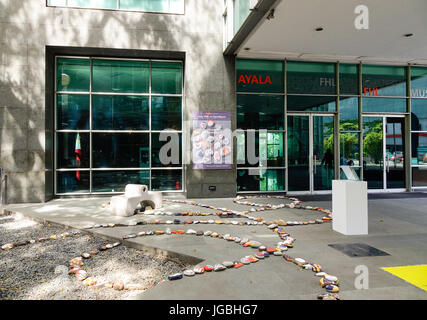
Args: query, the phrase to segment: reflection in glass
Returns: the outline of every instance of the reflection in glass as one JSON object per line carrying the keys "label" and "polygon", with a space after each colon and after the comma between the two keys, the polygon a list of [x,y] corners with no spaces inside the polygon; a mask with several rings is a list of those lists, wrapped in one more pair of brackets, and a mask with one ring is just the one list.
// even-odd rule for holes
{"label": "reflection in glass", "polygon": [[164,191],[168,190],[172,191],[173,190],[183,190],[182,177],[182,170],[151,170],[152,178],[151,182],[152,190]]}
{"label": "reflection in glass", "polygon": [[283,62],[279,61],[257,60],[246,60],[242,59],[236,61],[236,82],[237,86],[236,91],[241,92],[275,93],[283,93],[284,89],[283,80],[284,82],[283,71]]}
{"label": "reflection in glass", "polygon": [[278,191],[285,190],[285,169],[263,169],[256,168],[252,169],[245,169],[237,170],[237,191]]}
{"label": "reflection in glass", "polygon": [[89,168],[90,155],[89,148],[89,133],[77,133],[74,132],[70,133],[57,133],[56,137],[57,151],[57,168],[61,169],[66,168]]}
{"label": "reflection in glass", "polygon": [[411,97],[423,98],[427,98],[427,68],[423,67],[411,67]]}
{"label": "reflection in glass", "polygon": [[152,93],[157,94],[182,94],[182,63],[164,62],[152,62],[151,67],[151,87]]}
{"label": "reflection in glass", "polygon": [[91,98],[93,99],[92,113],[94,130],[149,130],[149,97],[133,96],[117,96],[95,95]]}
{"label": "reflection in glass", "polygon": [[415,165],[426,165],[427,163],[427,132],[421,132],[419,133],[412,133],[412,164]]}
{"label": "reflection in glass", "polygon": [[[248,132],[237,133],[238,152],[237,159],[242,161],[238,162],[239,166],[250,167],[266,166],[271,167],[285,167],[284,156],[284,132],[262,132],[250,131]],[[247,156],[249,152],[255,161],[250,161]]]}
{"label": "reflection in glass", "polygon": [[94,59],[92,62],[93,68],[93,79],[92,90],[95,92],[107,92],[130,93],[148,93],[149,81],[149,63],[144,61],[122,60],[98,60]]}
{"label": "reflection in glass", "polygon": [[149,188],[150,182],[150,174],[149,170],[133,171],[125,171],[121,170],[119,171],[92,171],[92,177],[93,181],[92,190],[94,192],[124,192],[125,186],[128,184],[140,184],[147,185]]}
{"label": "reflection in glass", "polygon": [[384,172],[383,163],[384,158],[383,149],[383,117],[363,117],[363,158],[364,156],[363,165],[363,179],[368,182],[368,189],[383,189]]}
{"label": "reflection in glass", "polygon": [[89,182],[90,178],[90,171],[79,171],[75,171],[57,172],[57,193],[88,193],[90,190]]}
{"label": "reflection in glass", "polygon": [[287,111],[317,111],[322,112],[320,111],[336,112],[336,97],[330,96],[297,96],[287,95]]}
{"label": "reflection in glass", "polygon": [[299,62],[286,62],[287,80],[287,93],[305,94],[336,94],[336,67],[334,63]]}
{"label": "reflection in glass", "polygon": [[334,137],[333,133],[334,127],[334,116],[313,116],[313,168],[314,190],[328,190],[332,189],[332,181],[334,178]]}
{"label": "reflection in glass", "polygon": [[[182,164],[181,156],[182,150],[182,134],[175,132],[169,133],[162,133],[162,135],[159,133],[152,133],[151,153],[152,157],[152,167],[180,167]],[[166,139],[166,141],[159,141],[162,136],[162,140]]]}
{"label": "reflection in glass", "polygon": [[404,140],[404,118],[396,118],[388,117],[386,120],[386,153],[385,164],[387,183],[387,188],[405,188],[405,179],[404,156],[405,149]]}
{"label": "reflection in glass", "polygon": [[339,104],[340,116],[340,131],[355,131],[359,130],[359,112],[358,99],[360,98],[354,97],[349,98],[340,98]]}
{"label": "reflection in glass", "polygon": [[341,153],[340,165],[351,166],[360,166],[360,150],[359,137],[359,133],[341,132],[340,137],[340,155]]}
{"label": "reflection in glass", "polygon": [[97,8],[108,9],[117,9],[117,0],[67,0],[67,6],[74,7]]}
{"label": "reflection in glass", "polygon": [[384,113],[389,112],[403,113],[407,111],[406,99],[392,98],[362,98],[362,112],[375,112]]}
{"label": "reflection in glass", "polygon": [[153,12],[161,12],[180,13],[184,13],[184,0],[119,0],[120,9],[129,10],[137,10]]}
{"label": "reflection in glass", "polygon": [[152,130],[161,130],[166,129],[181,130],[182,120],[182,97],[152,97],[152,110],[151,114],[152,120]]}
{"label": "reflection in glass", "polygon": [[92,143],[93,149],[92,153],[93,157],[93,168],[144,168],[149,167],[149,134],[143,133],[92,133]]}
{"label": "reflection in glass", "polygon": [[57,58],[56,90],[60,91],[89,92],[90,74],[90,60],[88,59],[59,58]]}
{"label": "reflection in glass", "polygon": [[412,170],[412,183],[413,187],[427,187],[427,166],[423,166],[421,167],[413,167]]}
{"label": "reflection in glass", "polygon": [[365,96],[371,96],[375,95],[384,96],[406,96],[406,67],[392,66],[368,65],[362,65],[362,94]]}
{"label": "reflection in glass", "polygon": [[57,94],[57,106],[56,110],[57,122],[57,130],[89,130],[89,106],[90,104],[89,99],[89,95],[77,95],[61,94]]}
{"label": "reflection in glass", "polygon": [[309,137],[309,116],[288,116],[288,142],[287,146],[288,150],[288,191],[306,191],[310,190],[309,161],[310,156]]}
{"label": "reflection in glass", "polygon": [[416,131],[427,131],[427,99],[411,99],[411,130]]}
{"label": "reflection in glass", "polygon": [[237,94],[237,127],[240,129],[259,129],[282,130],[284,129],[284,103],[283,96],[269,95],[251,95]]}
{"label": "reflection in glass", "polygon": [[340,64],[339,66],[340,76],[339,74],[340,84],[340,94],[349,94],[356,95],[359,93],[358,76],[358,65],[356,64]]}

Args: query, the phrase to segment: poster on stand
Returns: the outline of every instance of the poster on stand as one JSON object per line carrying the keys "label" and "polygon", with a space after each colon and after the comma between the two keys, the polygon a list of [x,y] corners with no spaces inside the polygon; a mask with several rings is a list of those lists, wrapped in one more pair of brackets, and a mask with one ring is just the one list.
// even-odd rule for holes
{"label": "poster on stand", "polygon": [[209,111],[193,111],[192,153],[193,159],[193,169],[203,170],[210,169],[232,169],[232,143],[231,120],[231,112]]}

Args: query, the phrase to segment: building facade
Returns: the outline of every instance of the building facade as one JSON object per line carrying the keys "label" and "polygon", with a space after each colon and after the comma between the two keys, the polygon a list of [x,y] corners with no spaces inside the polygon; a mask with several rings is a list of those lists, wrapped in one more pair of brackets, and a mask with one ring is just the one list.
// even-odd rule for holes
{"label": "building facade", "polygon": [[[314,17],[323,5],[317,1],[290,2],[271,0],[232,0],[218,1],[196,0],[47,0],[31,0],[24,2],[5,0],[0,2],[0,134],[0,166],[7,177],[7,202],[40,202],[63,196],[112,194],[122,192],[126,183],[147,184],[150,189],[189,197],[229,197],[239,193],[286,192],[290,194],[330,192],[333,179],[348,179],[354,172],[373,191],[413,191],[427,186],[427,51],[421,44],[426,4],[418,0],[406,10],[420,13],[412,22],[418,42],[406,44],[405,50],[401,50],[401,39],[375,41],[352,48],[352,43],[377,35],[385,35],[386,31],[375,27],[374,20],[383,22],[384,14],[375,14],[376,4],[368,0],[373,28],[372,34],[353,30],[355,0],[343,5],[334,0],[337,11],[326,16]],[[198,113],[226,114],[232,134],[229,139],[205,127],[214,123],[193,121]],[[232,152],[231,162],[224,166],[194,166],[193,150],[199,150],[202,160],[218,157],[219,165],[229,148]],[[338,28],[344,15],[350,21],[347,33]],[[398,11],[399,2],[392,0],[390,12]],[[163,156],[174,161],[162,161],[162,152],[166,146],[172,146]],[[295,20],[298,13],[310,19]],[[324,28],[319,27],[324,22],[331,24]],[[406,22],[396,23],[401,28]]]}

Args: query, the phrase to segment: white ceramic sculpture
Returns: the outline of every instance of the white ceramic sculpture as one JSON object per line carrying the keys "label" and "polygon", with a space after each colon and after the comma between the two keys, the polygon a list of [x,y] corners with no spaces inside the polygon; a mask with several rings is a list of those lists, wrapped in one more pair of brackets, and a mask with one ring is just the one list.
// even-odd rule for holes
{"label": "white ceramic sculpture", "polygon": [[141,202],[145,202],[153,207],[153,209],[162,208],[162,193],[158,192],[148,191],[148,187],[145,185],[132,184],[128,184],[125,188],[125,192],[123,195],[113,196],[110,203],[110,210],[113,215],[121,216],[126,217],[134,215],[135,210]]}

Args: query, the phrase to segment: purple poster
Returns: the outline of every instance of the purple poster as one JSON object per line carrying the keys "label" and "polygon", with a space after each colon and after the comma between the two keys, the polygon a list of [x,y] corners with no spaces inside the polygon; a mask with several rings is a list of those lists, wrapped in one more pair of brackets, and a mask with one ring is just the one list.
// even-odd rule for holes
{"label": "purple poster", "polygon": [[231,122],[231,112],[203,111],[193,111],[193,124],[192,145],[193,149],[192,153],[193,157],[193,169],[199,169],[203,170],[208,169],[232,169],[232,145]]}

